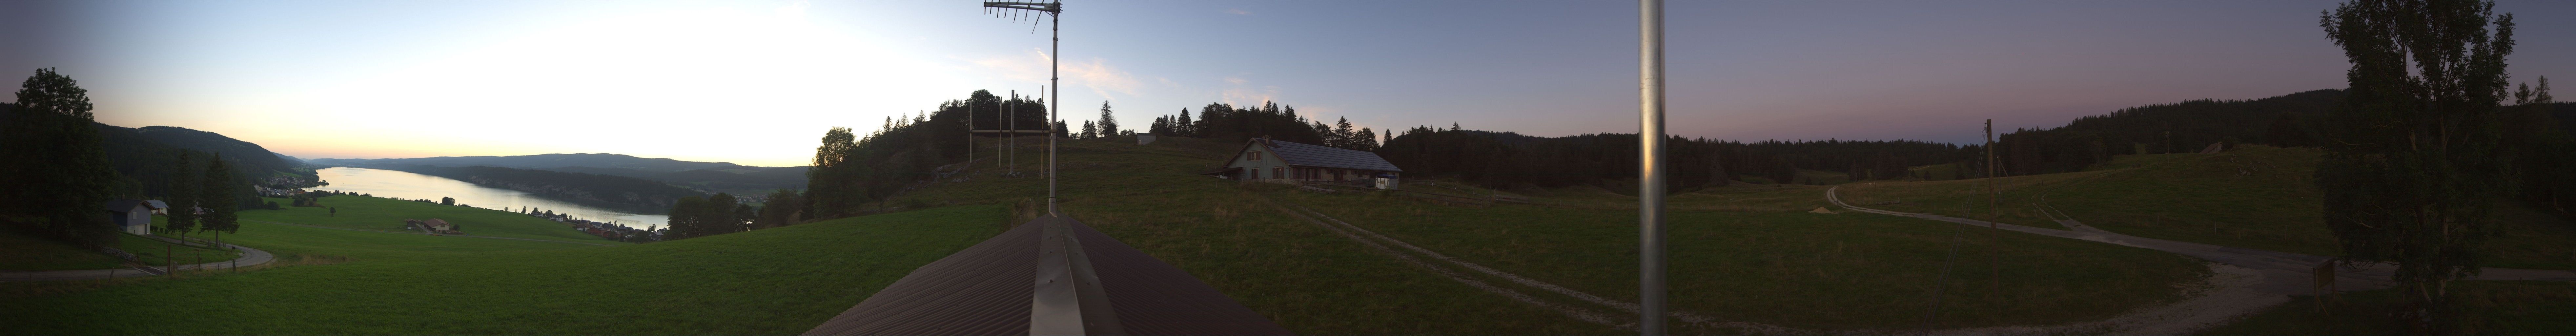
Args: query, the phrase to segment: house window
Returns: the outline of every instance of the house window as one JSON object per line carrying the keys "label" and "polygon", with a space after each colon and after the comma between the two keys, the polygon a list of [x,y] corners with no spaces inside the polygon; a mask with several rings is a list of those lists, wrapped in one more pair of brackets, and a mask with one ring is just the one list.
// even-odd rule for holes
{"label": "house window", "polygon": [[1252,152],[1249,152],[1249,161],[1260,161],[1262,160],[1261,156],[1261,152],[1256,151]]}
{"label": "house window", "polygon": [[1274,178],[1284,178],[1285,173],[1284,168],[1273,168],[1272,174]]}

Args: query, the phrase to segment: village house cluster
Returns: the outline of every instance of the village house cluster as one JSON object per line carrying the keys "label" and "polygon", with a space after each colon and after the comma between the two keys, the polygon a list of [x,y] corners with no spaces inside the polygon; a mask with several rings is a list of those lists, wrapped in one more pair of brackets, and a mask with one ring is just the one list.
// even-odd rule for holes
{"label": "village house cluster", "polygon": [[650,242],[661,241],[663,236],[667,229],[648,230],[635,228],[619,224],[593,221],[584,219],[573,219],[567,214],[557,214],[545,212],[528,213],[528,215],[566,224],[571,228],[591,235],[618,241],[637,242]]}

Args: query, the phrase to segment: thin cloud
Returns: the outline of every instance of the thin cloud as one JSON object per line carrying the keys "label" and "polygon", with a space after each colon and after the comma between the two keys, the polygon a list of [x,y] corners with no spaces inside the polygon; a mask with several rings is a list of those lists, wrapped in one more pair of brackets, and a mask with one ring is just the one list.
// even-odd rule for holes
{"label": "thin cloud", "polygon": [[[1112,92],[1135,98],[1143,82],[1131,73],[1108,64],[1104,59],[1095,58],[1086,62],[1080,61],[1058,64],[1066,80],[1091,90],[1099,96],[1110,97]],[[971,61],[975,64],[1001,73],[1005,78],[1017,81],[1046,82],[1050,69],[1050,57],[1042,51],[1034,50],[1026,57],[1005,57],[989,58]]]}
{"label": "thin cloud", "polygon": [[1250,15],[1254,13],[1239,9],[1229,9],[1224,11],[1226,13],[1240,15]]}

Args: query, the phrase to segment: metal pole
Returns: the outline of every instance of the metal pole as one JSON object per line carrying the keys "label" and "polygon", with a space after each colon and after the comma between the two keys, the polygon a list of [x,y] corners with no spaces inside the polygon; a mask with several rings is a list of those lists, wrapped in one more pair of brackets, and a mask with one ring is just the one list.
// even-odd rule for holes
{"label": "metal pole", "polygon": [[[1011,132],[1005,133],[1008,139],[1004,142],[1007,160],[1005,162],[1006,172],[1006,176],[1016,176],[1015,170],[1016,148],[1015,143],[1018,132],[1015,121],[1016,121],[1015,111],[1018,104],[1014,103],[1007,110],[1006,122],[1009,126]],[[1017,100],[1016,89],[1011,91],[1015,101]]]}
{"label": "metal pole", "polygon": [[1047,134],[1049,147],[1048,154],[1049,158],[1048,179],[1049,192],[1048,199],[1048,211],[1051,217],[1057,215],[1057,166],[1056,134],[1057,112],[1060,108],[1060,98],[1057,94],[1060,90],[1060,86],[1057,67],[1060,62],[1060,42],[1061,2],[1057,2],[1052,6],[1056,11],[1050,14],[1056,19],[1051,29],[1050,84],[1048,93],[1049,105],[1049,122]]}
{"label": "metal pole", "polygon": [[1667,288],[1665,278],[1665,212],[1664,203],[1666,175],[1663,156],[1665,149],[1663,53],[1662,0],[1640,0],[1641,63],[1640,186],[1640,310],[1639,331],[1641,335],[1666,335],[1665,319]]}

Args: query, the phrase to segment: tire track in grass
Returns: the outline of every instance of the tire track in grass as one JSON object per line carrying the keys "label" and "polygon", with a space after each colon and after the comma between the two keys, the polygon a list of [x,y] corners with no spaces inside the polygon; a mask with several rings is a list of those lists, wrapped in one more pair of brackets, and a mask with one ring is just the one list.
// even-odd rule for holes
{"label": "tire track in grass", "polygon": [[[1420,263],[1417,258],[1383,247],[1381,241],[1474,271],[1522,285],[1625,311],[1632,316],[1640,311],[1639,304],[1610,299],[1465,261],[1407,243],[1367,230],[1299,205],[1287,202],[1286,207],[1292,207],[1296,210],[1281,209],[1351,238],[1381,249],[1440,272],[1449,273],[1446,269],[1431,265]],[[1812,334],[1817,332],[1773,325],[1745,322],[1723,321],[1704,315],[1683,311],[1672,311],[1667,314],[1689,325],[1701,328],[1726,328],[1752,334]],[[1631,322],[1615,323],[1602,323],[1626,330],[1633,330],[1635,324]],[[1556,304],[1533,302],[1534,298],[1521,301],[1548,306]],[[1452,275],[1454,280],[1469,281]],[[1361,235],[1377,239],[1364,239]],[[1359,233],[1352,234],[1341,230]]]}
{"label": "tire track in grass", "polygon": [[1455,271],[1427,262],[1351,232],[1316,219],[1298,211],[1272,203],[1274,208],[1327,230],[1358,242],[1383,254],[1389,255],[1410,264],[1424,268],[1451,280],[1518,301],[1556,312],[1575,319],[1609,326],[1621,330],[1636,330],[1635,322],[1622,322],[1615,316],[1596,312],[1586,309],[1545,301],[1518,291],[1498,286],[1468,277]]}

